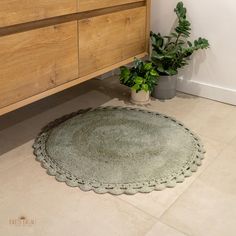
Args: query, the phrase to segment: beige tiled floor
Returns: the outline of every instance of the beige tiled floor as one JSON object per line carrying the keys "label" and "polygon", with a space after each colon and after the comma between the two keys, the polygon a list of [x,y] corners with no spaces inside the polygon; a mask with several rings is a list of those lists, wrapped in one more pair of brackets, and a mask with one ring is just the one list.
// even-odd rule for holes
{"label": "beige tiled floor", "polygon": [[[149,194],[138,194],[134,196],[123,195],[115,197],[108,194],[98,195],[92,192],[83,192],[76,188],[71,188],[47,175],[39,163],[34,160],[31,147],[35,136],[44,125],[55,118],[78,109],[103,105],[131,106],[128,101],[128,90],[119,84],[113,79],[107,79],[103,81],[93,80],[15,111],[0,118],[0,235],[9,236],[46,235],[107,236],[117,235],[122,236],[182,236],[186,235],[203,236],[236,236],[236,107],[180,93],[174,100],[163,102],[153,100],[149,106],[143,108],[161,112],[175,117],[183,122],[200,136],[204,142],[207,153],[203,164],[195,174],[183,183],[172,189],[167,189],[161,192],[153,192]],[[22,216],[35,220],[34,225],[28,226],[13,225],[8,222]]]}

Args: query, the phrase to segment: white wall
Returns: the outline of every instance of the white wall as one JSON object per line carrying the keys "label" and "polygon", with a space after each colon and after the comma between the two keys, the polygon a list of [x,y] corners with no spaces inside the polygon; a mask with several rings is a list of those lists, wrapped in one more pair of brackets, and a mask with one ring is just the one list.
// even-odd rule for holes
{"label": "white wall", "polygon": [[[212,48],[204,52],[197,52],[193,57],[190,65],[179,72],[178,90],[189,93],[236,105],[236,0],[185,0],[184,3],[188,11],[188,17],[192,24],[192,38],[204,37],[208,39]],[[168,34],[175,23],[176,16],[173,10],[178,1],[174,0],[152,0],[152,30],[164,34]]]}

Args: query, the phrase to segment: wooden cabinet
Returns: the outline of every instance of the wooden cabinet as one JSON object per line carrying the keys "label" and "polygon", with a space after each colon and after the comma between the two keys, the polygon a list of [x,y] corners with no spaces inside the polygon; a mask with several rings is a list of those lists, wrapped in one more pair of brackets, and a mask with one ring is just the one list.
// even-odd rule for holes
{"label": "wooden cabinet", "polygon": [[27,22],[39,20],[52,17],[73,13],[77,11],[77,0],[0,0],[0,27],[8,26]]}
{"label": "wooden cabinet", "polygon": [[79,76],[83,76],[104,68],[139,54],[145,51],[146,41],[146,8],[144,7],[137,8],[90,18],[79,21]]}
{"label": "wooden cabinet", "polygon": [[149,42],[149,20],[150,0],[45,0],[40,0],[36,1],[32,0],[0,0],[0,115],[16,109],[40,99],[68,88],[88,80],[133,61],[134,57],[143,57],[148,54]]}
{"label": "wooden cabinet", "polygon": [[105,8],[115,6],[137,2],[141,2],[143,0],[77,0],[78,2],[78,10],[79,12],[92,10],[97,9]]}
{"label": "wooden cabinet", "polygon": [[0,38],[0,56],[1,60],[0,67],[0,107],[3,107],[24,99],[72,80],[78,77],[78,65],[77,42],[77,21],[52,26],[11,35]]}

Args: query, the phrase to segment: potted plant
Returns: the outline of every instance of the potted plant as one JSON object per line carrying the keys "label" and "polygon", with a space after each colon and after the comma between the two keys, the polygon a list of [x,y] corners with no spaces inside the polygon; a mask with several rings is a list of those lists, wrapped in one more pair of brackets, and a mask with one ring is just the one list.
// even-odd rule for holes
{"label": "potted plant", "polygon": [[120,68],[121,73],[120,74],[120,80],[121,84],[125,85],[131,88],[131,101],[136,104],[140,104],[141,105],[149,103],[150,99],[150,94],[157,83],[158,74],[153,65],[152,62],[148,61],[143,61],[139,59],[135,59],[134,64],[131,68],[124,66]]}
{"label": "potted plant", "polygon": [[164,99],[169,99],[173,98],[176,94],[176,76],[178,73],[178,69],[188,65],[188,61],[191,55],[196,51],[200,49],[204,49],[209,48],[209,44],[207,39],[203,38],[199,38],[193,42],[187,41],[190,36],[191,29],[191,25],[186,17],[187,9],[184,7],[183,2],[179,2],[174,10],[177,16],[178,20],[177,26],[172,33],[168,36],[162,36],[160,33],[156,34],[151,31],[152,52],[151,59],[155,66],[156,70],[160,75],[159,81],[152,94],[155,98]]}

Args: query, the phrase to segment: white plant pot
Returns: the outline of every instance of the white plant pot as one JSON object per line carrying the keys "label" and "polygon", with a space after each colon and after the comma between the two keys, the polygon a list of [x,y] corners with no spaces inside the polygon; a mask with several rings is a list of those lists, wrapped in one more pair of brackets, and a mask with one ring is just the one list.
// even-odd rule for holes
{"label": "white plant pot", "polygon": [[149,90],[148,92],[146,92],[142,90],[138,92],[135,91],[131,89],[131,102],[138,105],[144,105],[150,103],[150,94]]}

